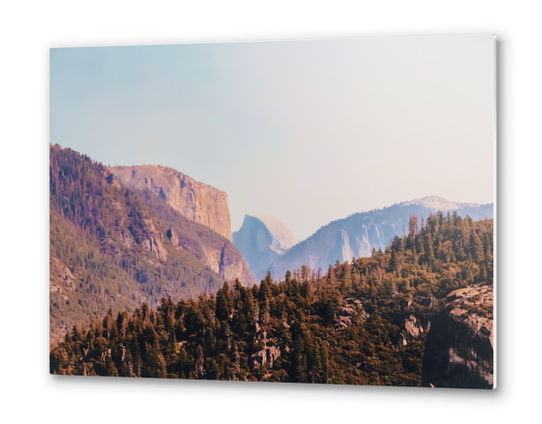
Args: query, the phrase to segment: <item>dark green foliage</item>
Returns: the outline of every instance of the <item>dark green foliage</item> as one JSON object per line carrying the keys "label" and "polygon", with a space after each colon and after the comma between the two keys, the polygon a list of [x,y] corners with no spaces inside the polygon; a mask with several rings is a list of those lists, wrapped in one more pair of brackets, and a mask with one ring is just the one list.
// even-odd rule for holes
{"label": "dark green foliage", "polygon": [[[426,331],[409,341],[405,347],[398,347],[395,342],[405,319],[414,315],[419,325],[426,325],[443,305],[445,296],[452,290],[474,283],[492,284],[493,220],[474,221],[438,214],[429,218],[426,225],[414,234],[398,238],[383,252],[375,251],[372,256],[333,266],[328,274],[320,278],[308,277],[312,273],[295,270],[286,274],[284,282],[275,283],[268,274],[259,287],[247,288],[238,283],[231,286],[225,283],[215,295],[203,292],[197,299],[184,300],[174,303],[170,297],[164,298],[156,313],[145,304],[130,314],[121,311],[114,320],[110,312],[84,330],[77,327],[51,351],[51,372],[59,374],[114,375],[120,376],[346,384],[420,386]],[[473,305],[471,312],[491,316],[490,308]]]}

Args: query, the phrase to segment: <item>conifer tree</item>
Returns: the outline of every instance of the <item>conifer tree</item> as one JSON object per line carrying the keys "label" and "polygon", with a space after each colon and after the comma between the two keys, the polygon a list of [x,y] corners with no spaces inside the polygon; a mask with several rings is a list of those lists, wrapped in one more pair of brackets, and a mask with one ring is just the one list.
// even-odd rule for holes
{"label": "conifer tree", "polygon": [[222,289],[217,292],[216,301],[216,315],[217,319],[222,320],[228,320],[232,312],[233,304],[233,299],[228,283],[224,282]]}
{"label": "conifer tree", "polygon": [[469,240],[469,246],[471,255],[473,259],[476,263],[482,263],[484,259],[484,252],[482,243],[479,237],[472,228],[471,233]]}

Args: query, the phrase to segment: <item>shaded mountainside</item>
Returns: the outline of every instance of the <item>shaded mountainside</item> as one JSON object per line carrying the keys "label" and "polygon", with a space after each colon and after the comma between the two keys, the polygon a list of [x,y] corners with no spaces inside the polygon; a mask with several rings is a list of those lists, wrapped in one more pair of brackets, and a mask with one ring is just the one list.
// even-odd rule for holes
{"label": "shaded mountainside", "polygon": [[[165,297],[156,312],[145,305],[131,313],[108,314],[91,326],[75,327],[50,353],[50,369],[53,374],[104,375],[114,376],[346,384],[416,386],[424,385],[425,365],[431,355],[438,364],[452,345],[458,357],[468,360],[470,368],[482,370],[488,379],[493,373],[492,364],[486,361],[487,334],[485,330],[470,332],[476,328],[492,329],[493,239],[493,220],[474,221],[437,213],[429,217],[426,227],[419,230],[413,226],[409,235],[398,237],[382,252],[375,252],[369,257],[333,265],[324,276],[319,276],[306,266],[287,273],[283,282],[277,283],[268,275],[259,286],[225,285],[215,295],[203,293],[197,299],[175,302]],[[441,314],[453,315],[461,309],[459,322],[468,323],[466,330],[440,332]],[[440,373],[439,384],[450,387],[480,387],[474,379],[458,380],[452,374]],[[436,332],[445,343],[431,342]],[[467,357],[464,352],[472,346],[478,349]],[[472,341],[478,337],[481,343],[478,348]]]}
{"label": "shaded mountainside", "polygon": [[231,221],[227,193],[200,182],[171,168],[155,165],[142,165],[140,166],[120,166],[108,168],[124,186],[134,189],[153,192],[165,200],[168,205],[190,220],[204,225],[231,241]]}
{"label": "shaded mountainside", "polygon": [[246,214],[244,220],[239,231],[233,233],[232,239],[234,244],[244,256],[254,274],[256,274],[266,268],[276,259],[281,256],[297,243],[295,237],[285,225],[273,217],[262,215],[251,216]]}
{"label": "shaded mountainside", "polygon": [[132,311],[146,301],[153,309],[161,298],[168,295],[177,300],[195,297],[202,292],[211,293],[219,289],[225,279],[234,281],[237,276],[244,284],[253,284],[255,280],[241,254],[228,240],[206,227],[185,218],[152,193],[143,196],[122,186],[104,166],[70,149],[62,149],[56,144],[50,151],[50,302],[51,342],[56,342],[63,333],[77,323],[90,323],[92,319],[103,317],[108,309]]}
{"label": "shaded mountainside", "polygon": [[330,223],[302,242],[294,246],[286,253],[274,261],[269,267],[257,273],[257,278],[261,280],[269,270],[275,279],[283,277],[286,271],[307,265],[314,269],[322,268],[324,271],[337,260],[341,262],[349,261],[354,257],[367,257],[371,255],[374,248],[384,250],[392,238],[409,232],[409,218],[412,213],[426,220],[430,214],[438,210],[460,216],[464,218],[468,215],[474,220],[493,217],[493,204],[482,205],[455,203],[436,196],[429,196],[422,199],[401,203],[382,209],[360,213]]}

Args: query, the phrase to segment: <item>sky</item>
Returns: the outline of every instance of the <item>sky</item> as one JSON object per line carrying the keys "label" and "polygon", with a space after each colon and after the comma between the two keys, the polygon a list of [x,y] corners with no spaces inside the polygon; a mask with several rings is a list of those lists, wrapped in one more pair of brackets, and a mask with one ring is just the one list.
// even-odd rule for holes
{"label": "sky", "polygon": [[245,215],[269,214],[285,224],[298,239],[305,238],[329,222],[357,213],[434,194],[456,202],[493,203],[493,169],[495,126],[495,75],[494,38],[488,34],[444,36],[373,37],[353,39],[142,46],[63,48],[50,50],[50,143],[72,148],[106,165],[130,165],[153,164],[168,166],[228,193],[233,232],[240,228]]}

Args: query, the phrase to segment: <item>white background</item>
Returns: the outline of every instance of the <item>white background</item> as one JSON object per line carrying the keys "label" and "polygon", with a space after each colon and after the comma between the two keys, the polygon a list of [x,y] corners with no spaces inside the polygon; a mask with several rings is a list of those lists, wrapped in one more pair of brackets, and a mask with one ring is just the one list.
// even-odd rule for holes
{"label": "white background", "polygon": [[[176,421],[339,422],[349,421],[408,422],[495,422],[501,419],[533,422],[539,419],[540,341],[539,305],[541,300],[540,243],[540,159],[541,155],[540,106],[542,80],[540,18],[537,2],[517,1],[352,1],[171,1],[96,1],[88,2],[61,1],[3,2],[0,11],[0,132],[1,212],[0,248],[2,289],[0,347],[1,413],[2,422],[127,422]],[[388,35],[445,34],[455,33],[495,33],[499,40],[499,148],[498,179],[499,295],[498,390],[477,392],[457,390],[313,386],[187,381],[162,381],[88,378],[52,378],[48,373],[48,51],[50,47],[329,38]]]}

